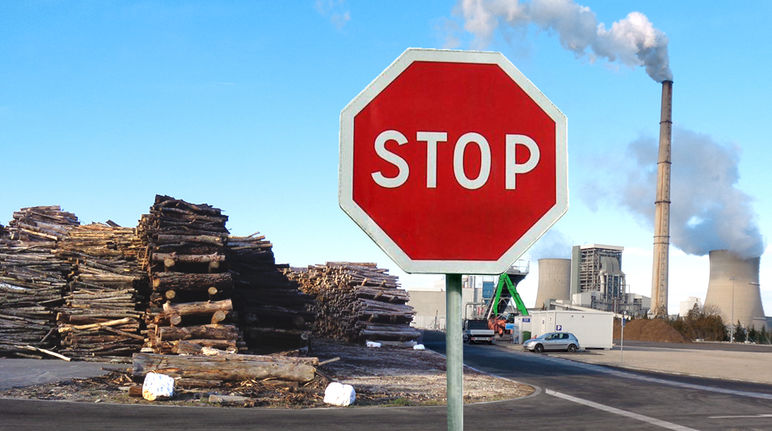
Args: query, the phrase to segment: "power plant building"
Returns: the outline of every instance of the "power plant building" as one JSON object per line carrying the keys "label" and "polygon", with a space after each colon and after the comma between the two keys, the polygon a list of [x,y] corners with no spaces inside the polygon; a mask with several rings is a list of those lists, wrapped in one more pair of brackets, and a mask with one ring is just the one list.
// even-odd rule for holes
{"label": "power plant building", "polygon": [[572,281],[571,290],[573,294],[580,294],[588,292],[600,292],[600,297],[605,301],[619,300],[623,298],[626,288],[625,275],[621,270],[623,247],[606,245],[574,246],[572,254],[574,258],[572,263],[574,267],[572,273],[575,277]]}
{"label": "power plant building", "polygon": [[622,255],[624,247],[592,244],[572,247],[572,259],[539,259],[539,278],[536,308],[551,309],[555,308],[572,309],[590,309],[620,313],[626,312],[630,315],[637,316],[647,313],[651,303],[649,297],[628,293],[625,275],[622,269]]}

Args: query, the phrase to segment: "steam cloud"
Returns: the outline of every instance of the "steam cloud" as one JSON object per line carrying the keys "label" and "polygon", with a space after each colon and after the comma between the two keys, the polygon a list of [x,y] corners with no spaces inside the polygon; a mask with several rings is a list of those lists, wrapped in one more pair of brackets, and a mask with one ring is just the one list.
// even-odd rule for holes
{"label": "steam cloud", "polygon": [[580,5],[571,0],[533,0],[529,2],[522,2],[518,0],[461,0],[461,10],[465,21],[464,28],[475,36],[478,47],[483,47],[488,45],[496,29],[502,24],[515,28],[525,28],[531,23],[545,30],[556,32],[563,47],[574,52],[578,56],[589,55],[591,59],[604,58],[611,62],[617,61],[630,66],[645,66],[648,75],[657,82],[673,79],[669,64],[667,35],[655,28],[645,15],[639,12],[631,12],[623,19],[613,23],[609,29],[602,23],[598,23],[595,14],[588,7]]}
{"label": "steam cloud", "polygon": [[531,249],[531,259],[536,260],[544,258],[570,258],[573,244],[572,239],[560,231],[553,228],[546,233]]}
{"label": "steam cloud", "polygon": [[[703,255],[715,249],[727,249],[744,258],[761,256],[764,250],[764,242],[756,221],[750,197],[735,187],[739,177],[737,148],[729,148],[714,141],[710,136],[674,127],[672,151],[671,226],[671,243],[688,254]],[[631,143],[628,151],[636,165],[627,170],[628,177],[619,197],[621,204],[653,226],[654,211],[652,205],[656,184],[657,142],[653,139],[642,138]]]}

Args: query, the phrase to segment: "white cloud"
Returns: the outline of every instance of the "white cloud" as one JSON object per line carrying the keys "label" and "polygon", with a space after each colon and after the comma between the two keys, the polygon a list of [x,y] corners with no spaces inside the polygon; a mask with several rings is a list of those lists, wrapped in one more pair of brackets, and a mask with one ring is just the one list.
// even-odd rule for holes
{"label": "white cloud", "polygon": [[319,14],[326,18],[328,18],[333,25],[340,31],[351,19],[350,11],[346,7],[344,0],[317,0],[315,3],[315,8]]}

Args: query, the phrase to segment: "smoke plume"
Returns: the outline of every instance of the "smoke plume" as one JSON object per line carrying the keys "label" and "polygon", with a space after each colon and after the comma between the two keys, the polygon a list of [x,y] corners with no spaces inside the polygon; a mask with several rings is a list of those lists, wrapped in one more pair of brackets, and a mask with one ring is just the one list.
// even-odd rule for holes
{"label": "smoke plume", "polygon": [[[735,186],[739,178],[738,165],[738,148],[720,145],[709,136],[675,127],[672,147],[671,216],[671,243],[688,254],[703,255],[715,249],[727,249],[745,258],[760,256],[764,250],[764,242],[757,223],[750,197]],[[628,176],[619,196],[620,203],[649,224],[653,225],[653,202],[657,180],[657,142],[653,139],[643,138],[630,143],[628,153],[635,165],[626,170]]]}
{"label": "smoke plume", "polygon": [[573,52],[578,56],[588,55],[591,59],[604,58],[611,62],[617,61],[628,66],[644,66],[649,76],[658,82],[673,79],[669,65],[667,36],[661,31],[655,28],[645,15],[639,12],[631,12],[625,18],[615,22],[608,28],[602,23],[598,23],[595,13],[587,7],[578,4],[571,0],[534,0],[527,2],[516,0],[461,0],[461,11],[465,21],[464,28],[474,35],[479,49],[487,46],[499,25],[505,25],[514,28],[526,28],[529,24],[533,24],[541,29],[557,33],[563,47]]}
{"label": "smoke plume", "polygon": [[531,260],[535,261],[544,258],[570,258],[573,244],[572,239],[560,231],[553,228],[538,240],[530,250]]}

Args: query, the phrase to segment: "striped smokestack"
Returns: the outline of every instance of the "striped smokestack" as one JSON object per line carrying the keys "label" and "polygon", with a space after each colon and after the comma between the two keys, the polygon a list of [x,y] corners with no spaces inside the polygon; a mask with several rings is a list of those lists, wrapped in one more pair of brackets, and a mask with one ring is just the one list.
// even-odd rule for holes
{"label": "striped smokestack", "polygon": [[667,316],[668,296],[668,281],[670,222],[670,189],[671,167],[671,140],[672,118],[672,88],[673,82],[665,79],[662,84],[661,116],[658,161],[657,187],[655,207],[653,254],[652,291],[651,295],[652,303],[651,311],[657,316]]}

